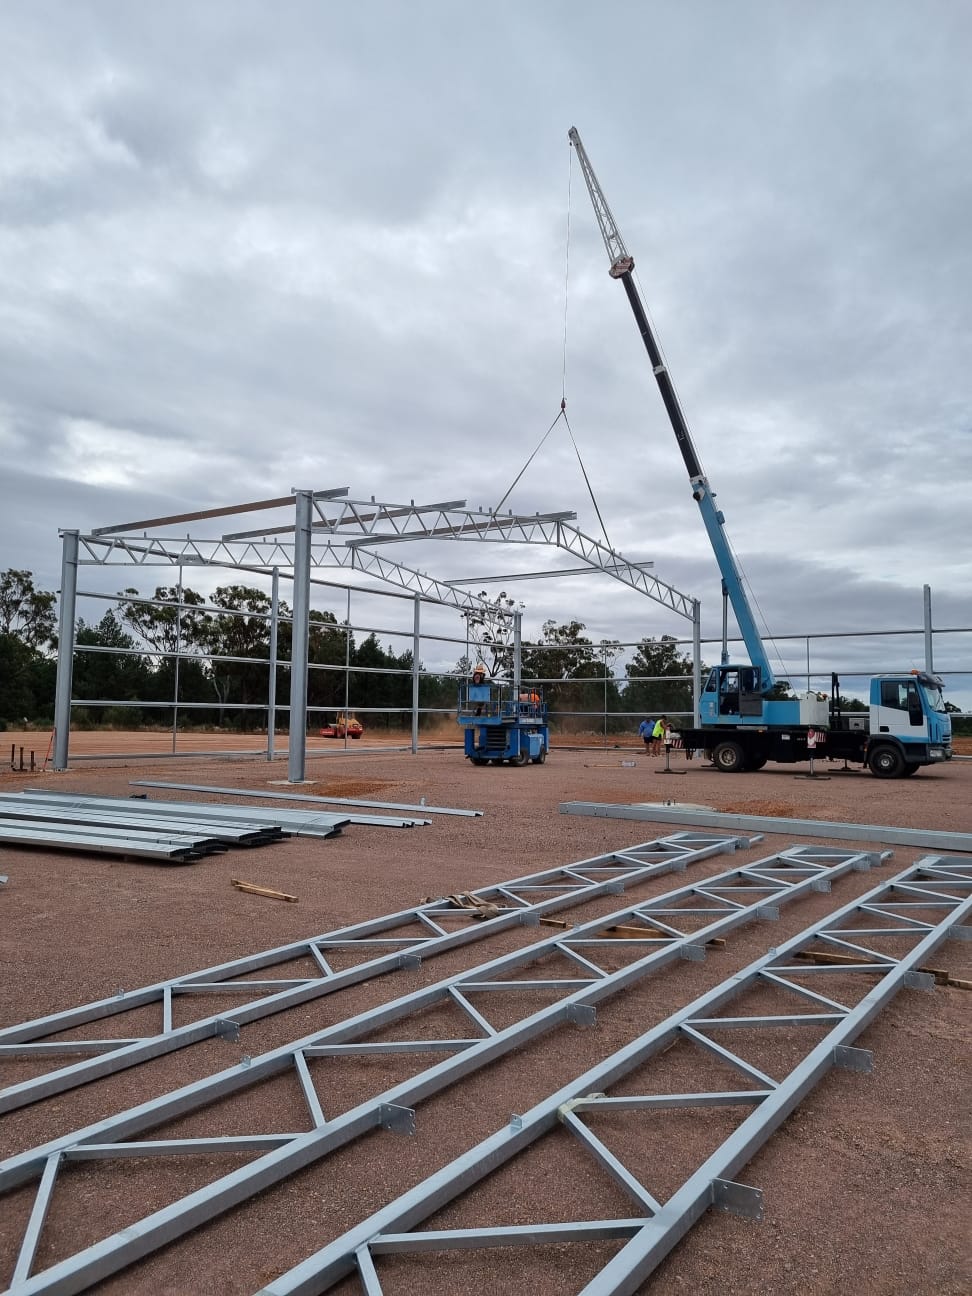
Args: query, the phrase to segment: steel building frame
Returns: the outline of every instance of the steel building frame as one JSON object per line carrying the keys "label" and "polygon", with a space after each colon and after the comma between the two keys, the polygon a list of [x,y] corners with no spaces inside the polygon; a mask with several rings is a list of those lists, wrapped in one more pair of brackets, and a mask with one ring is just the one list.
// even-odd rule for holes
{"label": "steel building frame", "polygon": [[[430,601],[461,610],[477,610],[485,605],[481,597],[385,558],[373,549],[386,544],[441,538],[476,542],[541,543],[563,549],[692,622],[694,643],[700,644],[700,604],[573,526],[577,514],[568,511],[522,516],[467,509],[463,500],[423,505],[396,505],[346,499],[347,487],[323,491],[295,490],[292,497],[283,497],[97,528],[86,536],[75,530],[62,530],[62,571],[58,634],[59,650],[55,701],[53,769],[64,770],[68,761],[78,565],[219,566],[274,574],[283,569],[293,572],[293,648],[290,665],[290,715],[301,720],[290,725],[288,781],[303,782],[306,768],[307,657],[312,569],[325,565],[356,569],[411,591],[415,597],[415,641],[419,636],[421,601]],[[289,506],[295,506],[295,523],[244,532],[228,532],[217,539],[203,540],[187,536],[149,536],[150,529]],[[701,648],[694,655],[693,686],[699,696]],[[417,674],[413,682],[413,699],[417,704]]]}
{"label": "steel building frame", "polygon": [[[663,838],[478,889],[477,897],[500,905],[502,912],[487,921],[473,921],[480,916],[441,897],[401,911],[186,974],[0,1030],[0,1057],[54,1056],[87,1053],[94,1056],[0,1090],[0,1113],[10,1111],[212,1037],[238,1038],[240,1026],[359,983],[410,968],[453,949],[475,943],[516,925],[539,925],[539,918],[568,910],[602,896],[620,894],[664,873],[682,871],[690,864],[752,845],[750,839],[679,831]],[[66,1031],[152,1004],[159,1005],[161,1031],[140,1037],[103,1039],[51,1039]],[[173,1027],[173,1004],[177,997],[224,992],[242,1000],[225,1012],[206,1016],[179,1027]],[[306,957],[320,969],[315,977],[243,980],[252,973]],[[336,972],[327,961],[326,950],[362,950],[363,962]],[[441,919],[465,924],[457,931],[446,930]]]}
{"label": "steel building frame", "polygon": [[[632,1296],[660,1262],[710,1207],[761,1218],[762,1193],[733,1179],[832,1066],[869,1072],[872,1054],[851,1044],[902,987],[933,990],[935,977],[918,969],[947,938],[972,939],[972,926],[963,925],[972,912],[972,858],[927,857],[814,925],[671,1015],[640,1038],[562,1088],[467,1153],[263,1288],[260,1296],[305,1296],[323,1292],[354,1271],[368,1296],[379,1296],[383,1289],[373,1259],[379,1256],[623,1238],[625,1245],[582,1290],[581,1296]],[[420,1231],[416,1226],[554,1129],[567,1129],[594,1161],[633,1201],[636,1213],[632,1218]],[[694,1170],[665,1202],[659,1201],[583,1121],[584,1113],[682,1109],[703,1110],[727,1106],[750,1107],[752,1113]],[[686,1041],[730,1066],[746,1087],[706,1093],[670,1091],[610,1097],[606,1091],[637,1067],[677,1041]],[[779,1082],[715,1039],[719,1032],[796,1027],[828,1028]],[[775,1015],[724,1015],[733,1001],[766,984],[797,1001],[804,1010]],[[809,975],[826,990],[827,978],[848,977],[862,981],[862,997],[853,1008],[798,982]],[[856,964],[802,964],[794,958],[816,941],[858,958]],[[887,935],[913,941],[910,951],[898,958],[868,942]],[[942,910],[940,922],[930,923],[911,916],[913,910]]]}
{"label": "steel building frame", "polygon": [[[828,891],[833,880],[854,869],[866,869],[886,857],[803,845],[619,911],[437,983],[193,1084],[0,1163],[0,1192],[39,1178],[34,1204],[22,1238],[11,1294],[31,1296],[41,1292],[76,1293],[363,1135],[384,1128],[409,1133],[415,1126],[411,1106],[563,1024],[593,1025],[596,1005],[678,959],[703,959],[706,942],[753,920],[777,918],[779,907],[816,891]],[[61,1168],[74,1160],[262,1151],[253,1161],[32,1277],[33,1260]],[[132,1141],[132,1136],[280,1072],[297,1074],[313,1128],[303,1133],[259,1133],[242,1137]],[[417,1075],[331,1119],[326,1118],[308,1070],[308,1058],[429,1051],[451,1055]],[[364,1037],[437,1004],[457,1006],[469,1021],[469,1037],[372,1042]],[[505,1028],[497,1030],[469,998],[486,991],[515,997],[527,989],[542,989],[561,998]],[[596,962],[599,946],[619,947],[619,940],[605,935],[608,927],[628,923],[645,924],[644,938],[625,938],[620,944],[650,951],[615,972],[608,971]],[[577,968],[577,977],[525,980],[509,976],[546,954],[567,958]]]}

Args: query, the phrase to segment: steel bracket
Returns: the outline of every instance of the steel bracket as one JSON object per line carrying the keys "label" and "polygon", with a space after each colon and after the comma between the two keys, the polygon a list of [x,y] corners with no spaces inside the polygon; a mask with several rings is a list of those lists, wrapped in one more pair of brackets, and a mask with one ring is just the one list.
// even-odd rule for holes
{"label": "steel bracket", "polygon": [[415,1135],[415,1109],[393,1104],[380,1104],[378,1111],[379,1123],[382,1128],[406,1135]]}
{"label": "steel bracket", "polygon": [[591,1026],[595,1024],[596,1018],[596,1008],[591,1005],[572,1003],[567,1006],[567,1020],[579,1026]]}
{"label": "steel bracket", "polygon": [[735,1182],[716,1178],[711,1182],[711,1205],[715,1209],[750,1219],[761,1220],[763,1216],[763,1195],[761,1190]]}
{"label": "steel bracket", "polygon": [[412,953],[403,953],[399,955],[398,964],[399,969],[407,969],[412,970],[421,966],[422,960],[420,956]]}
{"label": "steel bracket", "polygon": [[612,895],[623,895],[625,889],[623,881],[615,879],[607,883],[606,888],[606,893]]}
{"label": "steel bracket", "polygon": [[705,961],[706,955],[706,950],[704,946],[691,944],[681,945],[679,952],[679,956],[682,960],[697,962]]}
{"label": "steel bracket", "polygon": [[215,1022],[215,1036],[234,1043],[240,1041],[240,1028],[238,1022],[222,1019]]}
{"label": "steel bracket", "polygon": [[871,1050],[842,1045],[836,1045],[833,1051],[833,1061],[834,1065],[843,1069],[863,1073],[871,1073],[873,1069],[873,1054]]}
{"label": "steel bracket", "polygon": [[935,985],[935,979],[933,974],[925,972],[911,970],[905,973],[903,980],[904,986],[911,989],[915,989],[930,992],[934,991]]}
{"label": "steel bracket", "polygon": [[763,921],[777,921],[779,918],[779,907],[771,905],[762,905],[756,909],[756,918]]}
{"label": "steel bracket", "polygon": [[972,941],[972,926],[959,924],[949,927],[947,933],[947,938],[955,940]]}
{"label": "steel bracket", "polygon": [[832,888],[829,879],[822,878],[814,880],[811,884],[811,888],[814,892],[825,893],[830,893]]}
{"label": "steel bracket", "polygon": [[520,925],[524,925],[530,927],[538,926],[540,921],[539,916],[535,911],[531,910],[522,912],[519,919]]}

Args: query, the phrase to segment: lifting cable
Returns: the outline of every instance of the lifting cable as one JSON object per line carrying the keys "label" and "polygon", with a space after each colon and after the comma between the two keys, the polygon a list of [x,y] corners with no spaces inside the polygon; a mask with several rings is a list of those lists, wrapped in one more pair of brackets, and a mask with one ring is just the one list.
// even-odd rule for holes
{"label": "lifting cable", "polygon": [[505,503],[551,433],[562,418],[567,429],[607,547],[614,552],[581,454],[566,414],[566,378],[567,370],[570,228],[572,167],[574,148],[568,146],[569,159],[565,251],[564,302],[562,380],[562,396],[559,411],[550,425],[493,512],[497,514]]}

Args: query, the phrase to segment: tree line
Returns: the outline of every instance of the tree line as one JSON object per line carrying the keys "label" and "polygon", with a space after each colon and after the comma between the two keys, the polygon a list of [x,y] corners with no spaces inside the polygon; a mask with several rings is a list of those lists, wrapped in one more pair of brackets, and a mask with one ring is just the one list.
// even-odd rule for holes
{"label": "tree line", "polygon": [[[146,599],[134,588],[123,589],[98,622],[76,621],[72,726],[170,726],[174,698],[179,702],[179,727],[265,728],[271,651],[271,596],[257,588],[232,583],[218,588],[208,599],[188,588],[160,586]],[[623,646],[615,640],[591,641],[583,621],[545,622],[537,641],[522,644],[521,667],[523,682],[540,681],[556,731],[620,733],[635,726],[637,718],[692,713],[692,663],[671,636],[643,638],[619,677],[616,668]],[[373,632],[360,639],[330,611],[310,611],[308,695],[311,728],[342,709],[365,712],[368,728],[402,728],[412,707],[412,650],[397,653],[383,646]],[[0,728],[53,724],[57,653],[57,601],[54,593],[36,589],[31,572],[10,569],[0,574]],[[420,726],[432,724],[457,705],[457,676],[467,676],[474,663],[464,654],[451,673],[419,675]],[[476,647],[492,676],[511,673],[512,651],[502,617],[477,628]],[[291,608],[281,600],[278,610],[277,673],[278,725],[285,729],[292,635]],[[972,721],[953,721],[956,733],[972,732]],[[844,709],[864,709],[864,704],[842,697]]]}
{"label": "tree line", "polygon": [[[148,599],[127,587],[97,623],[78,618],[75,629],[72,723],[75,727],[169,725],[174,698],[182,708],[179,724],[241,729],[265,727],[271,648],[271,598],[264,590],[230,583],[206,598],[191,589],[160,585]],[[560,728],[579,730],[595,727],[594,717],[607,711],[612,732],[632,727],[624,712],[653,713],[691,711],[691,664],[669,637],[643,640],[619,682],[614,671],[622,647],[615,641],[591,642],[582,622],[545,623],[538,641],[522,646],[522,678],[542,681],[550,711],[561,714]],[[401,726],[412,705],[412,650],[395,653],[371,633],[361,640],[331,612],[310,611],[308,709],[322,714],[345,708],[370,712],[369,727]],[[31,572],[12,569],[0,574],[0,726],[49,725],[53,720],[57,651],[56,595],[36,589]],[[421,674],[418,706],[429,713],[455,707],[457,681],[453,674]],[[277,699],[286,708],[292,640],[291,608],[280,601],[277,634]],[[489,664],[493,675],[508,664],[508,648],[497,646]],[[456,662],[455,674],[464,675],[472,664],[465,655]],[[85,707],[85,699],[103,705]]]}

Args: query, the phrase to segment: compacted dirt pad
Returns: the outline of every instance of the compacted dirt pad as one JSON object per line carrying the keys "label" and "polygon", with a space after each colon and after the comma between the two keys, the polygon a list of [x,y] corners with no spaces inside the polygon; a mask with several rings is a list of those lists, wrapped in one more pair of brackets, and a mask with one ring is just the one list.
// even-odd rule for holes
{"label": "compacted dirt pad", "polygon": [[[820,819],[823,844],[828,820],[972,833],[972,762],[955,761],[904,782],[817,767],[829,779],[799,779],[800,766],[729,777],[673,754],[673,774],[635,748],[555,749],[544,766],[473,768],[455,747],[411,753],[376,749],[366,739],[347,752],[337,746],[308,754],[306,786],[286,785],[286,760],[211,758],[81,762],[63,774],[3,774],[0,787],[203,801],[220,798],[129,787],[134,778],[480,809],[481,819],[435,815],[429,828],[351,827],[328,841],[294,839],[173,868],[67,853],[7,849],[0,852],[0,979],[0,1027],[417,904],[424,897],[465,891],[651,839],[670,831],[665,825],[562,815],[564,801],[678,801],[734,812]],[[968,1071],[972,992],[938,986],[932,994],[904,990],[857,1043],[874,1051],[873,1075],[833,1070],[739,1176],[765,1192],[762,1224],[709,1212],[644,1285],[643,1292],[860,1293],[963,1294],[969,1287],[966,1208],[970,1197]],[[419,1106],[415,1138],[382,1132],[287,1181],[97,1286],[107,1293],[250,1294],[353,1223],[487,1135],[585,1066],[778,943],[928,852],[898,846],[888,867],[842,880],[830,895],[791,905],[776,924],[742,928],[704,962],[661,974],[599,1013],[597,1027],[568,1036],[560,1032]],[[336,1019],[327,998],[289,1023],[276,1016],[243,1028],[239,1042],[215,1041],[97,1083],[0,1117],[0,1155],[10,1155]],[[577,1291],[610,1254],[595,1245],[388,1260],[381,1270],[388,1294],[521,1293],[550,1296]],[[131,1161],[118,1170],[87,1162],[73,1170],[56,1217],[42,1239],[38,1268],[192,1189],[210,1176],[204,1157],[181,1163]],[[570,1218],[597,1199],[605,1215],[630,1213],[625,1199],[556,1146],[508,1165],[477,1194],[475,1215],[511,1223]],[[267,1085],[241,1096],[233,1127],[290,1129],[296,1109],[287,1087]],[[717,1132],[686,1120],[641,1151],[666,1172]],[[18,1191],[0,1204],[0,1278],[8,1279],[28,1197]],[[401,1076],[351,1069],[335,1078],[337,1109]],[[695,867],[709,875],[805,840],[769,834],[761,845]],[[956,976],[972,978],[972,944],[951,941],[935,958]],[[233,877],[300,897],[287,905],[233,888]],[[356,1010],[388,999],[388,988],[368,983],[353,989]],[[412,976],[434,980],[470,963],[443,956]],[[461,1200],[435,1221],[443,1226],[478,1222]],[[111,750],[145,751],[145,735],[110,735]],[[0,1081],[8,1085],[30,1073],[0,1061]],[[656,895],[685,879],[680,875],[657,880]],[[37,734],[22,737],[43,758]],[[400,994],[423,982],[402,981]]]}

